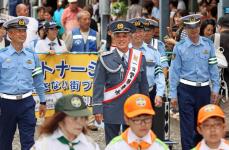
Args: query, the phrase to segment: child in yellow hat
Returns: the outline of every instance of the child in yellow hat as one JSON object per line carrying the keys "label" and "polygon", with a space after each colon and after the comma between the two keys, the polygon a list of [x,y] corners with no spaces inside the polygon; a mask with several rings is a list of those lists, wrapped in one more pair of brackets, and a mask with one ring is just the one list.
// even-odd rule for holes
{"label": "child in yellow hat", "polygon": [[229,150],[229,142],[222,138],[225,136],[226,128],[226,124],[225,115],[221,108],[219,106],[212,104],[208,104],[200,109],[198,115],[198,119],[197,121],[198,125],[197,129],[199,133],[203,136],[203,140],[194,148],[191,150]]}
{"label": "child in yellow hat", "polygon": [[125,114],[124,118],[129,128],[124,131],[120,136],[114,138],[108,145],[105,150],[158,150],[168,150],[168,146],[158,139],[151,129],[152,123],[152,118],[155,113],[152,107],[150,100],[150,98],[144,95],[140,94],[134,94],[128,98],[124,104],[124,114]]}

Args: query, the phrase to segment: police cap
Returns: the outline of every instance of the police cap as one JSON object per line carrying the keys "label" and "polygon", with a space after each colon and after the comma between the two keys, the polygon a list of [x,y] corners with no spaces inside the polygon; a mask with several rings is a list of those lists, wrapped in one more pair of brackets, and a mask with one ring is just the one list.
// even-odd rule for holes
{"label": "police cap", "polygon": [[25,29],[26,31],[27,27],[28,23],[29,23],[29,19],[25,17],[21,16],[20,16],[18,17],[17,17],[5,22],[3,25],[6,29],[14,28],[19,29]]}
{"label": "police cap", "polygon": [[57,22],[51,21],[49,22],[45,22],[44,24],[44,28],[47,29],[58,28],[59,30],[60,26],[55,23]]}
{"label": "police cap", "polygon": [[193,15],[188,15],[181,18],[181,19],[183,22],[186,28],[196,28],[200,26],[200,22],[202,15],[198,14],[191,14]]}
{"label": "police cap", "polygon": [[156,27],[159,27],[159,25],[157,21],[150,19],[145,19],[145,20],[144,24],[145,28],[146,31],[152,29]]}
{"label": "police cap", "polygon": [[109,30],[114,33],[121,32],[135,32],[136,28],[129,22],[125,21],[116,21],[112,22],[109,26]]}
{"label": "police cap", "polygon": [[145,29],[144,22],[145,24],[145,19],[143,18],[132,18],[134,19],[130,19],[129,22],[133,24],[137,29]]}
{"label": "police cap", "polygon": [[4,19],[0,18],[0,26],[2,26],[6,21],[6,19]]}

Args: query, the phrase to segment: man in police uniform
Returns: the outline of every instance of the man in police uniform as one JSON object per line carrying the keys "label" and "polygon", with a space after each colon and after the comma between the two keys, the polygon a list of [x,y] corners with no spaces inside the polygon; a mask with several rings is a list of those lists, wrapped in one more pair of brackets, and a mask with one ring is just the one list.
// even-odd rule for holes
{"label": "man in police uniform", "polygon": [[145,24],[145,29],[144,42],[150,45],[151,45],[152,48],[158,51],[159,51],[160,55],[161,55],[160,59],[162,68],[163,68],[163,72],[165,76],[166,77],[167,77],[168,67],[169,67],[168,63],[168,59],[166,54],[165,51],[165,46],[163,42],[154,37],[153,38],[153,34],[156,27],[157,29],[159,26],[158,22],[157,22],[154,20],[150,19],[146,19]]}
{"label": "man in police uniform", "polygon": [[[146,57],[147,71],[147,78],[149,86],[149,92],[150,98],[152,102],[151,103],[156,106],[162,106],[162,97],[164,96],[165,86],[165,78],[163,74],[160,59],[160,53],[150,45],[147,45],[143,40],[143,39],[145,35],[145,30],[150,25],[146,23],[149,23],[143,18],[135,18],[128,20],[136,27],[136,31],[132,34],[132,39],[130,44],[129,45],[130,48],[133,48],[142,51],[145,57]],[[154,124],[153,127],[158,137],[160,131],[156,129]],[[157,115],[153,118],[154,122],[155,122],[155,120],[159,119]],[[159,109],[154,109],[157,110],[162,108],[157,108]]]}
{"label": "man in police uniform", "polygon": [[21,149],[26,150],[30,149],[34,143],[34,135],[36,122],[35,113],[35,102],[32,96],[32,90],[35,88],[40,98],[40,106],[39,108],[40,116],[44,116],[45,114],[46,107],[44,91],[43,77],[38,56],[31,50],[26,48],[23,48],[23,44],[26,39],[26,32],[28,21],[25,17],[17,17],[4,23],[4,27],[6,28],[8,36],[11,40],[11,44],[5,48],[0,51],[0,117],[0,150],[12,150],[12,143],[17,126],[18,126],[20,135]]}
{"label": "man in police uniform", "polygon": [[[200,141],[200,137],[197,133],[196,128],[196,119],[198,111],[201,107],[212,102],[214,103],[217,99],[218,93],[220,87],[219,82],[219,74],[217,66],[217,60],[215,54],[215,50],[212,41],[204,37],[199,36],[200,28],[200,15],[189,15],[181,18],[184,23],[185,27],[188,37],[176,44],[173,51],[173,56],[169,73],[170,89],[170,93],[171,103],[175,108],[178,100],[179,107],[180,119],[181,134],[182,150],[189,150],[194,147],[196,143]],[[211,90],[209,85],[211,80],[212,87]]]}
{"label": "man in police uniform", "polygon": [[127,127],[125,124],[123,112],[123,105],[126,99],[131,95],[137,93],[148,95],[149,88],[146,75],[146,62],[145,57],[140,51],[128,48],[131,36],[131,32],[135,30],[135,27],[131,23],[124,21],[116,21],[111,24],[109,28],[110,28],[116,43],[117,47],[112,51],[102,53],[97,63],[94,79],[93,96],[93,109],[95,116],[97,122],[101,122],[104,117],[105,128],[105,132],[106,144],[108,144],[114,137],[118,135],[120,131],[120,126],[124,131]]}

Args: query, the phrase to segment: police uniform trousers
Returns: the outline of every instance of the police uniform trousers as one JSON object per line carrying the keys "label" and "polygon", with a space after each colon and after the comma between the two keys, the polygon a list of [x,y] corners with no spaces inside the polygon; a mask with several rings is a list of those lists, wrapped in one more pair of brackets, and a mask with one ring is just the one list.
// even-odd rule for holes
{"label": "police uniform trousers", "polygon": [[12,144],[14,136],[17,126],[18,126],[20,137],[21,146],[21,150],[28,150],[32,147],[34,143],[34,139],[33,139],[35,131],[36,122],[35,113],[35,102],[32,96],[19,100],[11,100],[0,98],[0,150],[12,150]]}
{"label": "police uniform trousers", "polygon": [[189,150],[193,148],[201,139],[202,138],[198,133],[196,129],[197,127],[197,118],[198,112],[201,107],[210,103],[210,97],[211,95],[210,86],[196,87],[188,85],[182,84],[184,83],[179,83],[177,90],[178,102],[179,108],[180,122],[181,142],[182,146],[182,150]]}
{"label": "police uniform trousers", "polygon": [[[149,93],[150,98],[152,106],[155,112],[155,116],[154,114],[152,121],[152,125],[151,129],[152,129],[159,139],[164,140],[164,110],[164,106],[161,107],[155,107],[155,103],[154,101],[156,94],[156,85],[154,85],[152,90]],[[162,99],[164,100],[164,96]],[[164,105],[164,103],[162,104]]]}
{"label": "police uniform trousers", "polygon": [[120,131],[123,132],[128,128],[128,126],[124,124],[114,124],[104,123],[105,129],[105,137],[106,145],[108,145],[111,140],[117,136],[120,135]]}

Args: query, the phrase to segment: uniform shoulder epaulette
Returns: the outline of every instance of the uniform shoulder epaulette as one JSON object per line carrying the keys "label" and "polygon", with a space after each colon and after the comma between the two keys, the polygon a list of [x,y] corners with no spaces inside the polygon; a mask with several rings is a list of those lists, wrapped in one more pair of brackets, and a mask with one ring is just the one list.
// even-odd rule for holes
{"label": "uniform shoulder epaulette", "polygon": [[160,40],[158,40],[158,44],[164,45],[164,42]]}
{"label": "uniform shoulder epaulette", "polygon": [[179,43],[178,41],[176,45],[180,45],[184,43],[185,41],[185,39],[180,40]]}
{"label": "uniform shoulder epaulette", "polygon": [[147,47],[154,50],[155,52],[156,50],[151,44],[147,44]]}
{"label": "uniform shoulder epaulette", "polygon": [[109,55],[113,53],[113,51],[103,51],[99,54],[102,56],[106,56]]}
{"label": "uniform shoulder epaulette", "polygon": [[210,43],[211,44],[213,44],[213,41],[208,38],[204,37],[202,37],[203,41],[206,41]]}
{"label": "uniform shoulder epaulette", "polygon": [[25,48],[26,51],[33,53],[35,53],[32,49],[28,48]]}
{"label": "uniform shoulder epaulette", "polygon": [[0,53],[5,51],[9,49],[6,47],[1,49],[0,48]]}

